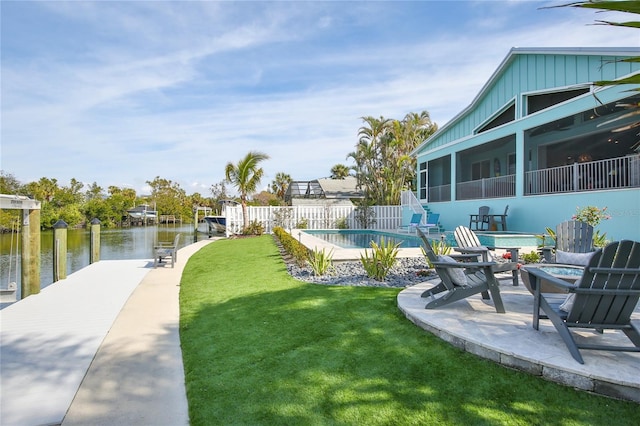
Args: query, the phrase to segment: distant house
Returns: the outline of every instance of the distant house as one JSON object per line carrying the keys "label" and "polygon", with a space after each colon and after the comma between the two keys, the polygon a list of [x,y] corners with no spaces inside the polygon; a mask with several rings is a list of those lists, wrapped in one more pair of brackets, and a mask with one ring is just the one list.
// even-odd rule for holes
{"label": "distant house", "polygon": [[460,224],[469,224],[469,214],[477,213],[480,206],[490,206],[492,214],[501,214],[509,204],[508,230],[541,233],[546,229],[572,217],[578,206],[607,207],[612,218],[597,227],[611,239],[640,239],[640,100],[639,85],[593,87],[594,81],[619,79],[640,73],[640,62],[620,62],[620,59],[640,56],[640,48],[513,48],[468,107],[443,126],[414,151],[417,161],[418,189],[415,195],[422,206],[440,214],[441,223],[448,231]]}
{"label": "distant house", "polygon": [[351,175],[343,179],[322,178],[310,181],[292,181],[285,194],[285,200],[288,205],[352,205],[352,199],[358,199],[363,198],[362,192],[357,189],[357,179]]}

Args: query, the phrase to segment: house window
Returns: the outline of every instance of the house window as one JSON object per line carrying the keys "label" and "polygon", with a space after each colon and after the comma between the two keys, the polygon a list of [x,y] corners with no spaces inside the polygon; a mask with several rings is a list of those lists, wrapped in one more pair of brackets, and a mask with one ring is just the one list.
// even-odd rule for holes
{"label": "house window", "polygon": [[589,92],[589,88],[582,88],[580,89],[534,95],[527,96],[527,113],[531,114],[584,94]]}
{"label": "house window", "polygon": [[507,174],[512,175],[516,174],[516,157],[515,153],[509,153],[507,157]]}
{"label": "house window", "polygon": [[424,162],[419,164],[419,199],[423,200],[427,200],[427,164],[428,163]]}
{"label": "house window", "polygon": [[515,104],[513,104],[489,122],[477,130],[479,134],[483,132],[497,127],[515,120]]}

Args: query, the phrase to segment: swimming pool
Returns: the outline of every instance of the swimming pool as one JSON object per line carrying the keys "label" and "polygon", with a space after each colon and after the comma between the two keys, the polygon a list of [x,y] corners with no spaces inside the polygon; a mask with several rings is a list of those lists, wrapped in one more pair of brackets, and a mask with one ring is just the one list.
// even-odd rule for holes
{"label": "swimming pool", "polygon": [[385,242],[390,241],[394,244],[400,244],[400,248],[416,248],[421,246],[421,240],[417,235],[403,234],[372,230],[305,230],[304,232],[327,242],[343,248],[370,248],[371,241],[377,242],[375,244],[380,244],[383,238]]}
{"label": "swimming pool", "polygon": [[[370,242],[375,240],[376,244],[380,244],[382,237],[386,241],[393,241],[394,244],[400,243],[400,248],[417,248],[422,245],[419,237],[414,234],[402,234],[385,231],[371,230],[304,230],[304,232],[315,237],[342,248],[355,249],[370,248]],[[478,239],[482,245],[489,247],[518,247],[522,249],[531,250],[535,249],[538,243],[535,235],[512,232],[495,232],[487,233],[477,232]],[[452,232],[446,232],[442,234],[446,243],[455,248],[457,245]]]}

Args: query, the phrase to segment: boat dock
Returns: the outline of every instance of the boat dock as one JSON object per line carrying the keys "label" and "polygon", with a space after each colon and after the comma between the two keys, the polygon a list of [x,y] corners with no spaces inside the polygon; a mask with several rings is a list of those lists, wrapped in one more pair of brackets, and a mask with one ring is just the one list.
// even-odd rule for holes
{"label": "boat dock", "polygon": [[179,337],[179,284],[182,271],[189,256],[212,240],[204,240],[181,249],[175,268],[153,268],[153,259],[106,261],[96,262],[26,298],[0,311],[1,330],[0,369],[1,384],[0,405],[0,422],[3,426],[47,425],[126,424],[182,425],[189,424]]}

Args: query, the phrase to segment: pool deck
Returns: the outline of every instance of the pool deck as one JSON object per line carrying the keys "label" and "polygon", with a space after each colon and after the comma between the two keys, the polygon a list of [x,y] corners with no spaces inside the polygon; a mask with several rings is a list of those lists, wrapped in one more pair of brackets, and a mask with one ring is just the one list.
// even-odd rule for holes
{"label": "pool deck", "polygon": [[[512,286],[510,275],[500,281],[500,292],[507,312],[503,314],[496,313],[493,303],[476,295],[435,310],[425,310],[426,300],[421,297],[421,293],[434,285],[433,281],[419,284],[401,291],[397,298],[398,307],[408,319],[418,326],[461,349],[505,366],[539,376],[545,379],[590,392],[640,403],[640,353],[580,350],[585,363],[581,364],[574,360],[555,328],[548,320],[541,320],[539,331],[532,328],[533,308],[533,297],[521,282],[519,286]],[[597,339],[600,344],[630,346],[631,342],[619,331],[607,331],[603,334],[585,330],[577,332],[581,339]],[[632,321],[640,328],[640,303],[632,315]]]}

